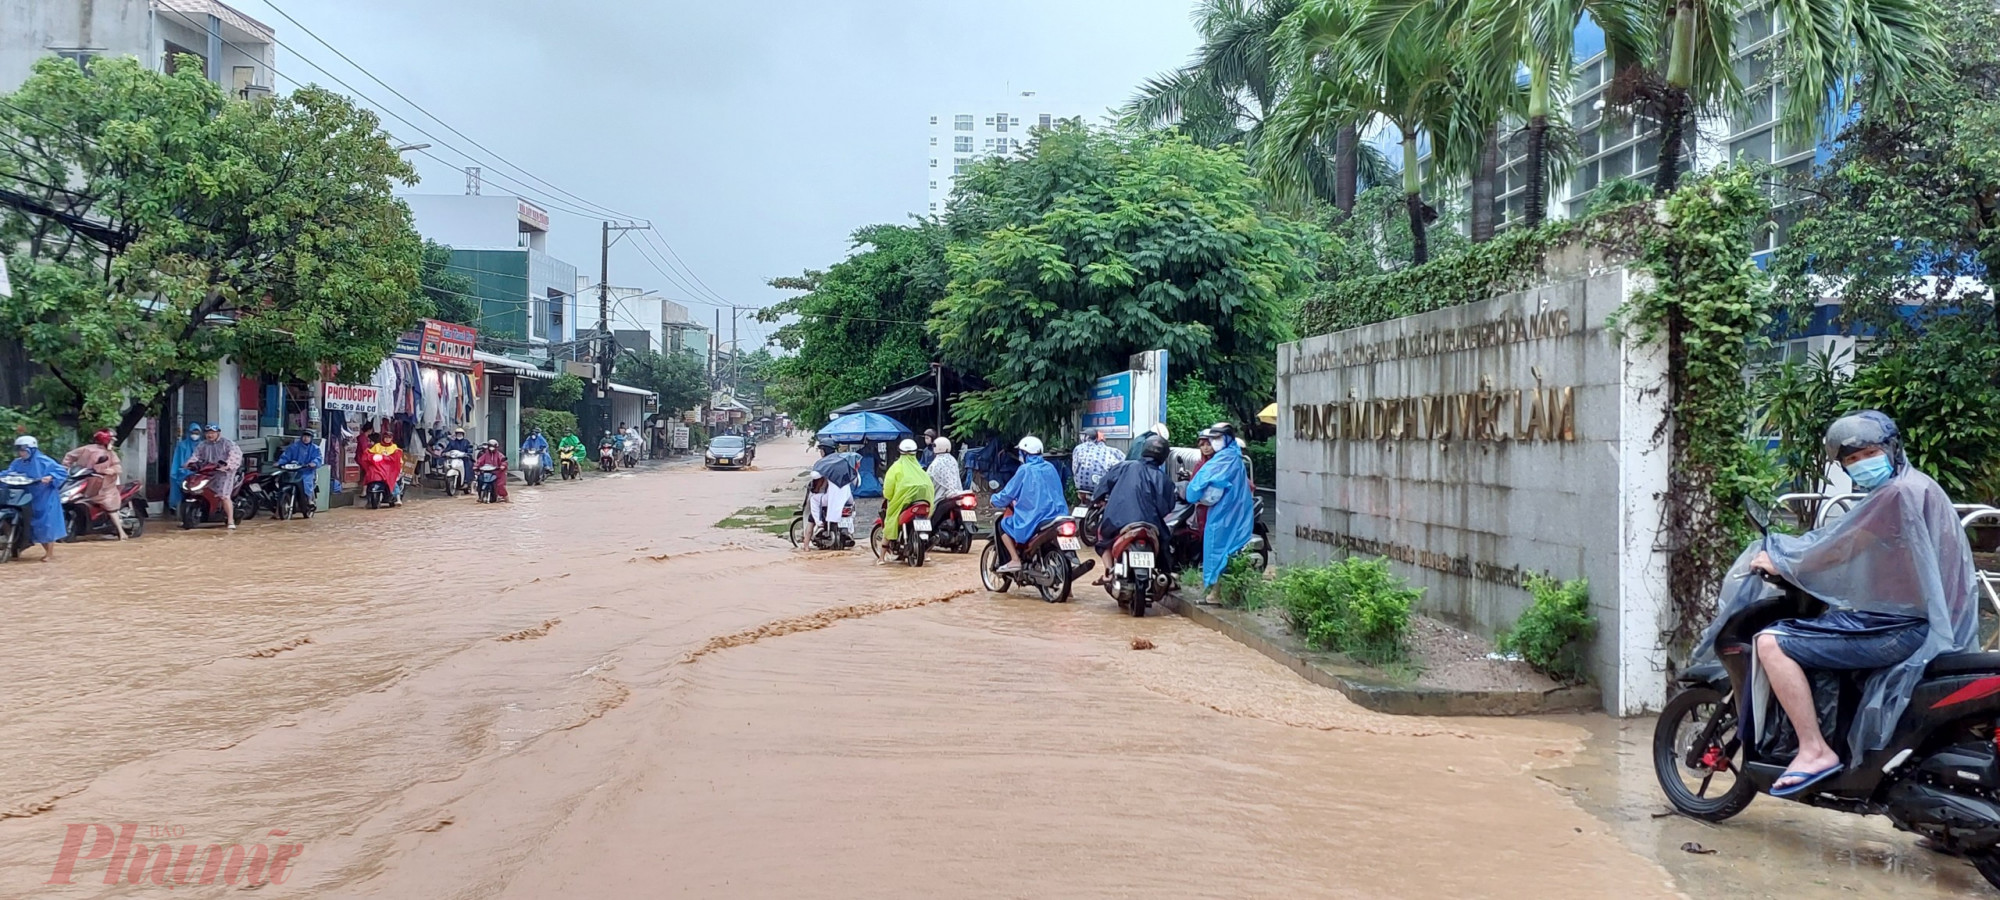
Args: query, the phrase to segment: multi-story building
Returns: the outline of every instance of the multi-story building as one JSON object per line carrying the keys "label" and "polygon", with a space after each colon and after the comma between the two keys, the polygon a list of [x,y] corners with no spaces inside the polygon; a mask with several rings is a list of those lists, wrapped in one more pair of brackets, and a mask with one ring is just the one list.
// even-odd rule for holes
{"label": "multi-story building", "polygon": [[[483,340],[515,356],[537,360],[549,359],[551,347],[574,339],[578,326],[577,267],[546,253],[549,213],[528,200],[506,195],[448,195],[414,194],[401,197],[412,209],[417,230],[428,239],[452,247],[455,271],[470,278],[482,311],[478,327]],[[595,322],[594,307],[589,325]]]}
{"label": "multi-story building", "polygon": [[[609,329],[620,349],[648,349],[660,353],[683,352],[707,354],[706,327],[694,322],[687,306],[642,288],[611,286],[608,290]],[[578,302],[586,320],[578,330],[579,336],[594,335],[599,297],[596,281],[588,275],[579,275],[576,280]]]}
{"label": "multi-story building", "polygon": [[30,75],[37,60],[54,54],[86,65],[95,57],[133,56],[157,71],[175,71],[183,54],[197,58],[207,78],[246,97],[272,90],[277,42],[273,28],[217,0],[0,0],[0,94],[16,89]]}
{"label": "multi-story building", "polygon": [[988,157],[1015,153],[1028,144],[1033,128],[1050,128],[1059,120],[1072,117],[1050,112],[1054,105],[1042,100],[1033,92],[1022,92],[1018,97],[986,104],[979,111],[930,116],[928,167],[928,214],[944,213],[956,179],[972,162]]}

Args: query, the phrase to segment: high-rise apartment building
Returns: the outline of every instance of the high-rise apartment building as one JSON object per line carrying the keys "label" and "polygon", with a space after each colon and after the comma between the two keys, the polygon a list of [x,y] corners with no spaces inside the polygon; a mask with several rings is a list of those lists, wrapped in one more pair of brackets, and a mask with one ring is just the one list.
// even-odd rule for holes
{"label": "high-rise apartment building", "polygon": [[956,179],[972,162],[988,157],[1015,153],[1028,146],[1034,128],[1050,128],[1059,120],[1076,117],[1053,112],[1054,106],[1041,100],[1034,92],[1022,92],[1019,96],[983,105],[980,111],[930,116],[926,214],[943,214]]}

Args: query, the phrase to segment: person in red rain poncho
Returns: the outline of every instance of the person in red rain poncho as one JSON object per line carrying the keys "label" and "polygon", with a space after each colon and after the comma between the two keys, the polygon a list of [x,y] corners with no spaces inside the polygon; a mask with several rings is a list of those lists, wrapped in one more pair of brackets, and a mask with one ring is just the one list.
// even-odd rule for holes
{"label": "person in red rain poncho", "polygon": [[403,452],[391,438],[379,433],[371,433],[368,437],[368,444],[361,453],[362,483],[364,487],[370,482],[379,480],[388,484],[394,505],[400,505],[402,490]]}
{"label": "person in red rain poncho", "polygon": [[497,476],[495,488],[496,496],[499,501],[504,502],[508,501],[507,484],[507,459],[497,440],[488,440],[481,448],[474,461],[475,472],[490,464],[497,468]]}

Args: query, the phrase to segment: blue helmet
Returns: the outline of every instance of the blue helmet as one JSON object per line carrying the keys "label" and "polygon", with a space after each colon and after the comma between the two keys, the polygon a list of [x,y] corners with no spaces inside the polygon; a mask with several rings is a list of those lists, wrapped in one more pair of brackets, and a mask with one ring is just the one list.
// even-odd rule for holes
{"label": "blue helmet", "polygon": [[199,437],[203,430],[203,425],[198,422],[188,424],[187,432],[190,437]]}

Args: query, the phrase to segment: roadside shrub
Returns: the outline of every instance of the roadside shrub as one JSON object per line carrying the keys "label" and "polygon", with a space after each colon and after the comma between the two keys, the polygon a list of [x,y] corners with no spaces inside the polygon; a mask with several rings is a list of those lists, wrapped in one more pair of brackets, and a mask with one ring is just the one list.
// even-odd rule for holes
{"label": "roadside shrub", "polygon": [[1582,579],[1565,582],[1542,576],[1529,576],[1526,586],[1535,599],[1516,623],[1515,627],[1502,635],[1498,644],[1501,651],[1516,653],[1537,670],[1562,681],[1576,683],[1584,680],[1583,655],[1585,645],[1594,632],[1596,624],[1589,610],[1587,581]]}
{"label": "roadside shrub", "polygon": [[1263,573],[1257,566],[1255,556],[1248,554],[1238,554],[1232,558],[1217,583],[1218,597],[1224,607],[1251,610],[1260,608],[1267,603],[1266,581]]}
{"label": "roadside shrub", "polygon": [[1386,559],[1351,558],[1316,567],[1287,567],[1273,581],[1272,592],[1295,633],[1315,648],[1335,650],[1368,663],[1398,662],[1406,658],[1405,638],[1413,605],[1423,594],[1390,573]]}
{"label": "roadside shrub", "polygon": [[521,435],[524,439],[535,427],[540,427],[552,447],[559,442],[564,436],[577,433],[578,423],[577,417],[571,412],[560,410],[528,408],[522,410],[521,425]]}

